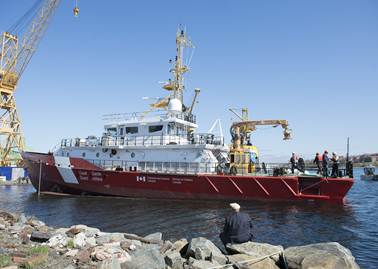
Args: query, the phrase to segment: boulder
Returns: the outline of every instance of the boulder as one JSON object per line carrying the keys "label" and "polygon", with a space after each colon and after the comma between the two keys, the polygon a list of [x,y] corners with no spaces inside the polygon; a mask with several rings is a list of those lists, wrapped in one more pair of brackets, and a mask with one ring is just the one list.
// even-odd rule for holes
{"label": "boulder", "polygon": [[13,214],[3,211],[0,211],[0,218],[4,219],[3,220],[12,224],[16,222],[17,221],[17,217]]}
{"label": "boulder", "polygon": [[[254,257],[249,255],[243,254],[233,254],[235,255],[231,255],[227,256],[229,260],[230,263],[234,264],[238,264],[238,268],[243,269],[279,269],[279,268],[272,259],[268,258],[261,260],[257,259]],[[251,261],[248,263],[242,261],[244,261]]]}
{"label": "boulder", "polygon": [[221,256],[223,255],[221,251],[209,240],[205,238],[201,237],[197,237],[199,238],[193,238],[190,243],[187,250],[186,256],[189,257],[193,257],[197,259],[198,260],[210,260],[212,256]]}
{"label": "boulder", "polygon": [[48,241],[47,244],[49,247],[56,248],[61,248],[66,247],[68,242],[68,238],[66,234],[55,234],[57,235],[53,235]]}
{"label": "boulder", "polygon": [[169,239],[167,242],[166,240],[160,248],[160,253],[164,254],[165,253],[169,250],[172,249],[173,245],[171,241],[170,243]]}
{"label": "boulder", "polygon": [[123,264],[122,263],[122,268],[133,269],[165,269],[165,262],[164,258],[160,253],[158,248],[151,247],[150,248],[148,244],[145,248],[141,248],[132,253],[131,260],[128,261]]}
{"label": "boulder", "polygon": [[87,239],[84,233],[83,232],[79,232],[81,233],[76,234],[73,239],[73,243],[75,248],[83,248],[86,244],[86,239]]}
{"label": "boulder", "polygon": [[136,250],[137,247],[135,246],[131,240],[128,240],[126,239],[120,243],[120,247],[124,250],[127,251],[131,251],[129,250],[133,251]]}
{"label": "boulder", "polygon": [[23,213],[19,216],[18,221],[19,223],[24,224],[28,222],[26,221],[28,221],[26,217]]}
{"label": "boulder", "polygon": [[33,231],[30,238],[31,241],[36,242],[42,243],[47,242],[50,238],[50,234],[37,231]]}
{"label": "boulder", "polygon": [[93,237],[87,237],[86,240],[86,245],[90,247],[92,247],[96,246],[96,239]]}
{"label": "boulder", "polygon": [[99,269],[121,269],[121,267],[120,263],[117,258],[114,258],[113,256],[113,258],[106,260],[100,263],[97,267]]}
{"label": "boulder", "polygon": [[355,259],[350,251],[350,250],[335,242],[329,243],[321,243],[302,246],[294,247],[287,248],[284,252],[285,257],[288,263],[289,269],[310,269],[314,268],[333,269],[359,269],[359,267],[355,261]]}
{"label": "boulder", "polygon": [[162,241],[162,234],[161,232],[157,232],[157,233],[150,234],[144,237],[144,239],[149,240],[153,242],[158,242]]}
{"label": "boulder", "polygon": [[181,253],[182,256],[186,254],[189,243],[188,243],[187,239],[184,238],[174,242],[172,248],[173,248]]}
{"label": "boulder", "polygon": [[6,229],[6,225],[5,224],[1,224],[0,222],[0,230],[5,230]]}
{"label": "boulder", "polygon": [[65,253],[65,256],[70,257],[74,257],[78,254],[79,250],[77,249],[71,249],[73,250],[69,250],[69,251]]}
{"label": "boulder", "polygon": [[211,261],[203,260],[196,260],[192,258],[189,260],[189,264],[191,264],[191,269],[208,269],[214,267],[219,266],[219,264],[210,262]]}
{"label": "boulder", "polygon": [[173,267],[174,264],[179,263],[181,262],[182,258],[180,252],[173,250],[175,251],[168,251],[164,257],[166,265]]}
{"label": "boulder", "polygon": [[91,255],[92,259],[98,261],[103,261],[115,258],[120,262],[118,263],[123,263],[129,261],[132,257],[125,251],[118,246],[114,245],[110,245],[106,246],[102,245],[104,246],[98,246],[93,249]]}
{"label": "boulder", "polygon": [[269,255],[272,255],[271,258],[276,262],[280,261],[279,260],[279,254],[277,254],[273,255],[271,254],[278,253],[283,253],[284,250],[282,246],[278,246],[272,245],[266,243],[250,242],[245,242],[247,243],[239,244],[227,244],[226,249],[230,254],[246,254],[251,256],[254,258],[258,258]]}
{"label": "boulder", "polygon": [[45,226],[45,223],[37,219],[32,217],[33,218],[29,218],[28,222],[27,220],[27,224],[28,224],[33,227],[37,227],[36,228],[41,226]]}
{"label": "boulder", "polygon": [[89,249],[82,249],[84,250],[79,250],[79,252],[74,257],[77,262],[77,263],[82,264],[86,264],[90,262],[91,258],[91,253]]}
{"label": "boulder", "polygon": [[98,245],[115,242],[120,242],[124,240],[125,238],[123,234],[121,233],[106,233],[100,232],[98,237],[96,238],[96,242]]}

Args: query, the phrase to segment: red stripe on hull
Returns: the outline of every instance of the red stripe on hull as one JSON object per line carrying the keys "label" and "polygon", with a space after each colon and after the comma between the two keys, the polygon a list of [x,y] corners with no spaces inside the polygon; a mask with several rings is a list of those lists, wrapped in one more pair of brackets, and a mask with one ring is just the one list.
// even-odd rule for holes
{"label": "red stripe on hull", "polygon": [[355,180],[342,178],[316,179],[302,179],[298,177],[288,177],[256,176],[252,177],[242,176],[212,175],[189,175],[155,174],[135,172],[121,172],[104,170],[80,158],[70,158],[73,173],[79,184],[66,183],[55,163],[53,155],[34,153],[24,153],[24,159],[30,175],[32,183],[38,190],[40,160],[42,164],[41,183],[41,191],[51,192],[62,192],[72,194],[82,194],[105,195],[129,197],[176,199],[234,200],[302,200],[306,199],[336,201],[342,201]]}

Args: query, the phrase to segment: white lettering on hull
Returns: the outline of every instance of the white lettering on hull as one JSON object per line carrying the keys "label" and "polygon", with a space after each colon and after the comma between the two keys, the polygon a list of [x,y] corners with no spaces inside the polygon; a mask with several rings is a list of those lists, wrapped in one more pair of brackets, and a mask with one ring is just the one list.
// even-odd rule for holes
{"label": "white lettering on hull", "polygon": [[57,168],[62,178],[65,183],[75,184],[79,184],[79,183],[74,173],[73,172],[69,157],[55,156],[54,157],[55,161],[55,165]]}

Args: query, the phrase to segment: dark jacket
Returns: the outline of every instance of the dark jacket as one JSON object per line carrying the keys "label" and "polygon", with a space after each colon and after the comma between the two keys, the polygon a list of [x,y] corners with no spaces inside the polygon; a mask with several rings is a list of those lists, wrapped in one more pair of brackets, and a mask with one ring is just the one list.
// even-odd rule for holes
{"label": "dark jacket", "polygon": [[223,233],[220,235],[221,239],[224,244],[231,243],[242,243],[250,241],[253,237],[252,232],[252,221],[248,214],[237,212],[239,213],[234,213],[227,217],[226,216],[225,223]]}
{"label": "dark jacket", "polygon": [[322,163],[325,168],[327,166],[329,162],[329,158],[328,155],[324,154],[323,153],[323,158]]}

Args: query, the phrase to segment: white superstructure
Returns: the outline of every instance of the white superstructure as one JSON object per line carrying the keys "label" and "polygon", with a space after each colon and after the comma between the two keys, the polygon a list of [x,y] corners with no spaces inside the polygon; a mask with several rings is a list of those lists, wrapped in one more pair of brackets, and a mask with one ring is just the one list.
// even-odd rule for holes
{"label": "white superstructure", "polygon": [[199,89],[196,89],[196,95],[190,107],[186,107],[183,103],[183,75],[189,68],[183,64],[182,56],[184,47],[191,47],[192,45],[183,30],[179,30],[176,39],[178,53],[172,69],[173,79],[165,83],[163,88],[170,91],[170,95],[151,105],[155,111],[120,115],[108,117],[109,122],[104,127],[104,134],[100,137],[91,136],[83,139],[78,138],[62,140],[61,147],[53,153],[56,156],[75,157],[87,160],[106,169],[113,169],[123,171],[143,171],[169,173],[214,173],[219,165],[228,162],[229,147],[225,145],[223,135],[217,136],[211,133],[196,133],[197,128],[196,119],[192,112]]}

